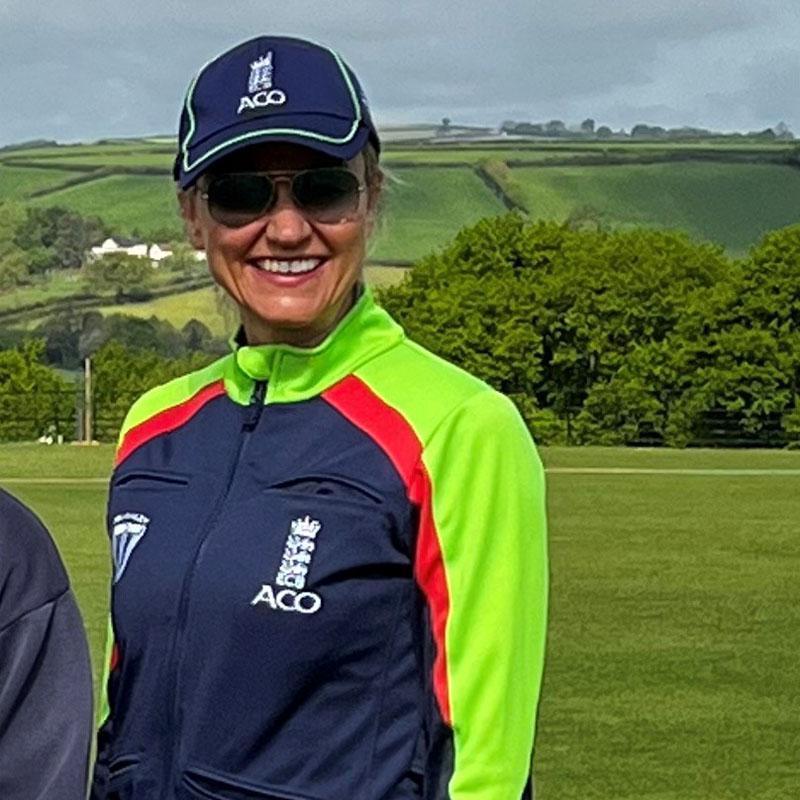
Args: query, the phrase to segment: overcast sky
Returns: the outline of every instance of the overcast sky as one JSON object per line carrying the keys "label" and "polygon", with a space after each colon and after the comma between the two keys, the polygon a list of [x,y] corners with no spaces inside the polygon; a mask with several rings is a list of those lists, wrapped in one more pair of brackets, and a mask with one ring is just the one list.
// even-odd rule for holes
{"label": "overcast sky", "polygon": [[191,0],[0,0],[0,145],[33,138],[90,141],[98,138],[175,132],[181,100],[191,76],[205,61],[237,42],[264,32],[305,36],[337,48],[361,78],[378,124],[441,120],[496,125],[506,119],[541,121],[558,118],[574,124],[591,115],[600,124],[629,128],[638,121],[667,126],[694,125],[724,130],[755,130],[785,121],[800,136],[800,0],[350,0],[325,3],[321,0]]}

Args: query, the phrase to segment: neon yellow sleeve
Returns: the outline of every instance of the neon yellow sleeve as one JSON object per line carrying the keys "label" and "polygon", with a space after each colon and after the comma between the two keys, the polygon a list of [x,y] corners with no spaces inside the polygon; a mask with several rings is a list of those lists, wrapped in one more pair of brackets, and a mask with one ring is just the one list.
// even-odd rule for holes
{"label": "neon yellow sleeve", "polygon": [[489,389],[476,393],[450,413],[431,435],[423,453],[423,461],[431,482],[432,515],[446,576],[448,614],[445,629],[446,674],[453,741],[453,763],[447,800],[516,800],[521,797],[530,776],[537,709],[544,662],[548,581],[544,477],[542,465],[528,431],[515,406],[505,397]]}

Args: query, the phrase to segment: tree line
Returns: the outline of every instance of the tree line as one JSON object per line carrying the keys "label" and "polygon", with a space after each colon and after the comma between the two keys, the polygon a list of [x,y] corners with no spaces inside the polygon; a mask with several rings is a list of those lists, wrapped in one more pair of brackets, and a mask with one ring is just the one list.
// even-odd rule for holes
{"label": "tree line", "polygon": [[628,131],[624,129],[613,130],[609,125],[600,125],[592,118],[586,118],[577,126],[570,126],[562,120],[554,119],[544,122],[535,122],[506,120],[501,123],[500,130],[510,135],[535,136],[552,138],[602,140],[610,139],[621,140],[660,140],[671,142],[723,139],[732,142],[744,140],[754,140],[767,143],[774,142],[791,142],[795,140],[795,136],[786,123],[780,121],[777,125],[762,130],[743,133],[725,133],[700,127],[686,126],[667,128],[646,123],[637,123]]}
{"label": "tree line", "polygon": [[548,222],[530,222],[514,214],[482,221],[458,234],[451,246],[420,261],[403,284],[383,290],[379,299],[415,340],[478,375],[513,398],[541,443],[691,445],[705,442],[786,445],[799,442],[800,419],[800,225],[771,233],[742,260],[729,259],[719,245],[697,243],[681,232],[640,229],[627,232],[580,229]]}
{"label": "tree line", "polygon": [[[401,284],[378,292],[379,301],[401,322],[412,339],[479,376],[514,399],[539,443],[688,446],[711,442],[718,444],[792,446],[800,440],[800,225],[770,233],[742,259],[730,259],[720,246],[695,242],[681,232],[641,229],[626,231],[527,220],[516,214],[486,219],[460,232],[449,246],[422,259]],[[95,402],[104,419],[103,438],[113,438],[127,407],[141,391],[217,357],[226,348],[198,322],[179,332],[156,320],[134,322],[89,314],[39,327],[35,343],[20,343],[0,355],[0,395],[44,385],[49,393],[36,393],[43,419],[58,389],[68,393],[71,386],[42,363],[46,360],[68,366],[90,351],[95,365]],[[14,408],[3,406],[0,438],[20,437],[21,430],[5,424],[14,417]],[[40,433],[30,427],[24,438]]]}

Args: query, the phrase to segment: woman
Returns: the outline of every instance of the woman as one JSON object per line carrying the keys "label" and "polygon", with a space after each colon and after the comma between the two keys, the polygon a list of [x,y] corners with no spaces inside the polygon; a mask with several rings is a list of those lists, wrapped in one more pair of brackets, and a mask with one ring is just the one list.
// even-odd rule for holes
{"label": "woman", "polygon": [[181,209],[193,245],[205,250],[212,276],[236,302],[242,319],[231,356],[149,392],[133,406],[123,426],[108,506],[115,561],[108,712],[101,728],[93,797],[171,800],[284,798],[288,800],[406,800],[410,798],[501,800],[531,796],[530,765],[544,646],[546,568],[542,469],[528,434],[512,403],[479,381],[408,341],[363,285],[365,251],[380,192],[379,141],[356,77],[336,54],[323,47],[288,37],[260,37],[234,48],[204,67],[187,91],[175,169]]}

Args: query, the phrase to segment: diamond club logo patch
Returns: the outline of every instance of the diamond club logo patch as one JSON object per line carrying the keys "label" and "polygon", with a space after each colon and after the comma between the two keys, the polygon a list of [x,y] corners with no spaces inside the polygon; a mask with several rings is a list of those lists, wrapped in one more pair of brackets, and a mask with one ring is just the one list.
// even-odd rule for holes
{"label": "diamond club logo patch", "polygon": [[114,517],[112,523],[112,549],[114,565],[114,584],[118,582],[122,576],[136,546],[147,531],[150,520],[145,514],[131,512],[125,512]]}

